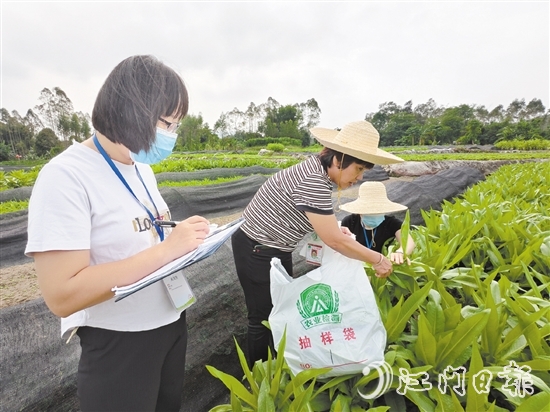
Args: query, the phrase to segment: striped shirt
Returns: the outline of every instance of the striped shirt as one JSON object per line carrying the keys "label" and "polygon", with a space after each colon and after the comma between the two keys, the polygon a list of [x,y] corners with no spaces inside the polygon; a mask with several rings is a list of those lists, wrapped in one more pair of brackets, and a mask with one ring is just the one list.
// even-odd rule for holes
{"label": "striped shirt", "polygon": [[312,156],[303,162],[278,172],[267,180],[260,188],[242,214],[247,221],[240,227],[246,235],[259,243],[285,251],[290,252],[296,248],[299,241],[308,233],[314,230],[304,212],[309,212],[326,215],[334,214],[332,198],[332,183],[317,156]]}

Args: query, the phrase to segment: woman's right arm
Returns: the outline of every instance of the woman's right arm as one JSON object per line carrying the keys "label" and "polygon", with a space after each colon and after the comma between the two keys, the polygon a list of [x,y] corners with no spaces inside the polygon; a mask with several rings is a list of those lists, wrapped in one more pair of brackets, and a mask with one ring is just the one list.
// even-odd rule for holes
{"label": "woman's right arm", "polygon": [[370,263],[373,267],[378,277],[386,277],[390,275],[392,271],[392,264],[386,257],[379,253],[365,247],[351,237],[342,233],[337,221],[335,215],[322,215],[309,212],[305,212],[316,233],[326,245],[347,257]]}
{"label": "woman's right arm", "polygon": [[90,266],[90,250],[58,250],[33,253],[39,286],[46,304],[55,315],[62,317],[66,317],[78,311],[108,300],[114,296],[113,287],[128,285],[137,281],[177,258],[196,249],[203,242],[208,232],[208,222],[204,217],[194,216],[183,221],[174,228],[169,236],[162,242],[123,260]]}

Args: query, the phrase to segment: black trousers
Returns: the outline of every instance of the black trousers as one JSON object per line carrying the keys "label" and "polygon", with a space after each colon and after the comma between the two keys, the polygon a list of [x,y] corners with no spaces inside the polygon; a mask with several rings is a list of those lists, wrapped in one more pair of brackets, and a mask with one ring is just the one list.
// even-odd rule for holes
{"label": "black trousers", "polygon": [[78,395],[80,402],[80,411],[172,411],[176,412],[180,410],[183,387],[187,341],[187,329],[185,311],[179,320],[168,325],[152,330],[136,332],[122,332],[90,327],[80,327],[77,332],[82,349],[78,370]]}
{"label": "black trousers", "polygon": [[248,313],[247,356],[249,368],[258,360],[266,361],[269,347],[273,357],[275,353],[271,331],[260,323],[267,320],[273,306],[270,291],[270,262],[273,257],[279,258],[289,275],[292,276],[292,253],[262,245],[247,236],[242,230],[238,229],[232,236],[232,249],[238,277],[244,292]]}

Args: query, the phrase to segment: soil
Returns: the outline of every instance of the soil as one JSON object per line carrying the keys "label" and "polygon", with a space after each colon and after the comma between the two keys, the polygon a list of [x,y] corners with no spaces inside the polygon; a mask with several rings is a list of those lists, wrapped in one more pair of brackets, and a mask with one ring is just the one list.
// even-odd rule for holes
{"label": "soil", "polygon": [[[20,304],[41,297],[33,262],[25,264],[2,268],[0,270],[0,308],[8,307]],[[239,217],[241,212],[230,215],[208,219],[213,223],[220,225],[227,223]],[[340,193],[347,197],[352,198],[357,196],[359,186],[355,185]],[[391,178],[382,183],[386,183],[392,180],[403,180],[410,181],[414,179],[410,177],[402,177],[400,178]],[[335,191],[334,196],[338,196]]]}

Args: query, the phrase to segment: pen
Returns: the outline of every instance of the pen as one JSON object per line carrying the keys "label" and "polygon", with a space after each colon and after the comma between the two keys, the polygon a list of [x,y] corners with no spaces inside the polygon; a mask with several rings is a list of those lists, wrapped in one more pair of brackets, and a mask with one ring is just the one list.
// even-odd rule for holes
{"label": "pen", "polygon": [[[159,226],[168,227],[175,227],[179,222],[174,221],[166,220],[155,219],[154,223]],[[219,226],[216,224],[210,224],[209,226],[210,234],[214,234],[211,232],[216,229]]]}
{"label": "pen", "polygon": [[154,223],[159,226],[170,227],[175,227],[179,222],[172,221],[166,220],[162,220],[156,219]]}

